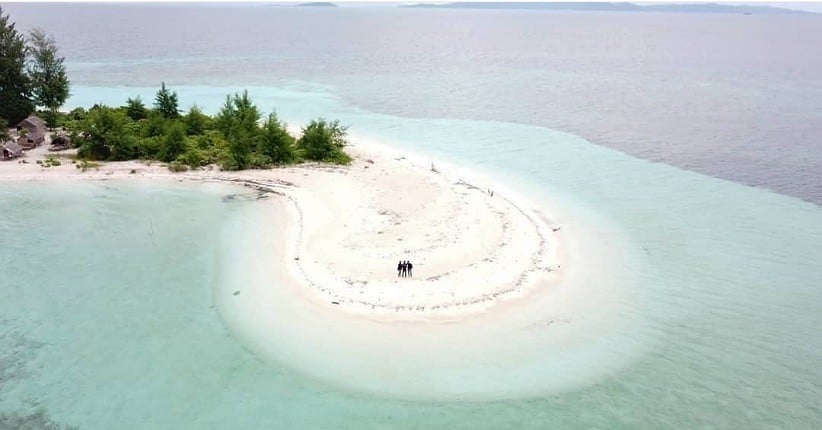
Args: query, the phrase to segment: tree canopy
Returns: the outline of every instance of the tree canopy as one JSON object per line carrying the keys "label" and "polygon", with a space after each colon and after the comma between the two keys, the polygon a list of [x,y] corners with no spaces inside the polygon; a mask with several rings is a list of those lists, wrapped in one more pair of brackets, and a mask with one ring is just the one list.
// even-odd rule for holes
{"label": "tree canopy", "polygon": [[25,70],[27,49],[25,39],[16,29],[14,24],[0,6],[0,116],[12,124],[16,124],[30,114],[34,109],[34,104],[32,100],[32,91],[31,80]]}
{"label": "tree canopy", "polygon": [[148,112],[140,97],[138,96],[134,98],[128,98],[125,105],[126,113],[131,119],[136,121],[147,118]]}
{"label": "tree canopy", "polygon": [[81,157],[96,160],[125,160],[132,159],[136,153],[136,138],[130,131],[129,119],[123,111],[105,106],[99,106],[90,110],[86,118],[81,122],[82,136],[78,139],[81,143],[78,153]]}
{"label": "tree canopy", "polygon": [[[227,96],[224,105],[213,118],[194,105],[185,115],[169,118],[158,102],[153,109],[144,106],[139,97],[131,98],[121,107],[95,106],[88,110],[76,109],[62,118],[65,124],[72,132],[81,157],[96,160],[119,160],[138,159],[157,160],[170,163],[170,168],[178,169],[185,166],[196,168],[217,163],[223,170],[239,170],[251,168],[266,168],[299,162],[306,160],[347,164],[351,159],[344,151],[346,128],[337,121],[315,120],[303,129],[303,136],[298,140],[287,131],[286,126],[274,112],[261,121],[262,114],[245,90],[244,92]],[[176,104],[176,94],[163,84],[158,94],[173,95]]]}
{"label": "tree canopy", "polygon": [[69,95],[69,83],[63,57],[59,57],[57,45],[53,37],[45,33],[42,29],[37,28],[31,31],[29,39],[30,44],[29,48],[30,54],[28,73],[31,80],[34,103],[47,109],[50,114],[46,117],[50,127],[55,127],[55,116],[57,111],[65,102]]}
{"label": "tree canopy", "polygon": [[266,159],[262,160],[266,163],[281,164],[287,164],[292,163],[298,160],[298,156],[295,145],[295,138],[286,132],[285,124],[279,121],[275,112],[268,116],[263,126],[262,137],[259,143],[259,153]]}
{"label": "tree canopy", "polygon": [[0,118],[0,141],[4,140],[4,139],[8,138],[8,131],[7,133],[8,128],[8,124],[6,120],[1,117]]}
{"label": "tree canopy", "polygon": [[58,47],[53,37],[38,29],[34,29],[27,39],[17,31],[14,24],[0,6],[0,116],[12,124],[16,124],[33,112],[36,106],[44,107],[47,111],[45,117],[50,126],[55,126],[54,121],[57,115],[57,111],[65,102],[69,95],[69,82],[64,63],[64,58],[58,55]]}
{"label": "tree canopy", "polygon": [[164,118],[174,119],[179,117],[178,97],[176,92],[169,91],[166,87],[165,83],[163,82],[155,97],[155,108]]}
{"label": "tree canopy", "polygon": [[80,157],[92,160],[127,160],[140,158],[168,162],[176,168],[183,165],[195,168],[214,163],[227,170],[265,168],[307,160],[347,164],[352,160],[344,151],[347,127],[337,121],[329,122],[321,118],[313,121],[302,129],[303,134],[298,140],[287,132],[286,126],[273,112],[261,123],[262,114],[247,92],[227,96],[225,104],[216,116],[210,117],[195,105],[182,117],[177,93],[167,88],[164,82],[156,93],[153,108],[146,107],[140,97],[129,98],[122,107],[95,105],[88,109],[77,108],[66,114],[58,111],[71,93],[63,57],[59,57],[57,44],[53,37],[38,28],[31,31],[28,40],[16,30],[15,25],[0,7],[0,129],[0,134],[4,133],[8,124],[15,124],[33,112],[36,105],[47,109],[49,126],[55,126],[58,118],[71,130]]}
{"label": "tree canopy", "polygon": [[236,94],[227,97],[222,109],[215,119],[216,126],[228,143],[228,158],[222,167],[231,170],[241,170],[252,166],[252,152],[258,145],[261,135],[259,131],[259,122],[261,114],[258,109],[252,102],[247,92],[245,90],[242,95]]}
{"label": "tree canopy", "polygon": [[297,148],[307,160],[334,162],[340,164],[348,164],[352,159],[342,150],[347,143],[346,136],[348,127],[340,125],[339,121],[329,122],[321,118],[320,119],[311,121],[310,124],[302,129],[303,134],[297,142]]}

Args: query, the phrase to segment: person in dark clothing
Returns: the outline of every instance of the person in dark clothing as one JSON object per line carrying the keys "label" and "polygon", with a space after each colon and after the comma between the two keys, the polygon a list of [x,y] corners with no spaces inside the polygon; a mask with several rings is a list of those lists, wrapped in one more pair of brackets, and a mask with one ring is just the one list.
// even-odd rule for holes
{"label": "person in dark clothing", "polygon": [[401,277],[406,277],[407,275],[407,261],[402,261],[401,264]]}
{"label": "person in dark clothing", "polygon": [[408,277],[412,277],[412,271],[413,265],[410,261],[406,261],[407,273],[407,275]]}
{"label": "person in dark clothing", "polygon": [[398,276],[399,277],[401,277],[402,273],[403,266],[403,262],[401,261],[399,261],[397,266]]}

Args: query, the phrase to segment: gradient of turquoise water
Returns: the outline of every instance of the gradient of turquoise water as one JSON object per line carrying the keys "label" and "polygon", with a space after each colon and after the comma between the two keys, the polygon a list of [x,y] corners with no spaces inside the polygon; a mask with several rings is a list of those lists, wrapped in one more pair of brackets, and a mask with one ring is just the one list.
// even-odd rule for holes
{"label": "gradient of turquoise water", "polygon": [[[253,357],[221,324],[210,299],[220,245],[214,233],[246,203],[226,204],[219,198],[230,190],[126,184],[5,184],[1,192],[0,259],[19,269],[5,272],[0,281],[3,379],[0,385],[0,413],[45,407],[56,421],[88,428],[429,428],[822,428],[822,335],[822,207],[793,198],[641,160],[588,143],[577,137],[543,128],[496,122],[396,118],[346,106],[326,88],[300,82],[281,88],[249,88],[261,107],[277,106],[282,117],[295,124],[320,115],[352,123],[351,132],[477,168],[534,197],[565,205],[571,211],[593,211],[618,225],[644,254],[635,287],[647,303],[639,309],[653,339],[644,353],[624,368],[567,390],[524,399],[475,403],[399,401],[336,389]],[[142,92],[147,99],[154,89],[75,87],[73,104],[101,101],[118,104],[126,97]],[[184,106],[192,99],[210,111],[234,88],[179,87]]]}

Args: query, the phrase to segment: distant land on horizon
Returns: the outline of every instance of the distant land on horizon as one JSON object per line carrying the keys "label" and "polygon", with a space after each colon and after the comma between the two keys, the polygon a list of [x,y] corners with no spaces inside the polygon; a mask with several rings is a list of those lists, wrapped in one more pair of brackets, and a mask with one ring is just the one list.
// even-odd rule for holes
{"label": "distant land on horizon", "polygon": [[634,3],[620,2],[482,2],[453,2],[449,3],[419,3],[399,6],[409,8],[438,8],[461,9],[515,9],[538,10],[577,11],[605,11],[628,12],[667,12],[690,13],[719,13],[742,14],[813,14],[814,12],[770,6],[750,5],[737,5],[713,3],[693,3],[641,5]]}
{"label": "distant land on horizon", "polygon": [[330,2],[310,2],[306,3],[302,3],[297,5],[297,6],[304,7],[336,7],[338,6],[334,3]]}

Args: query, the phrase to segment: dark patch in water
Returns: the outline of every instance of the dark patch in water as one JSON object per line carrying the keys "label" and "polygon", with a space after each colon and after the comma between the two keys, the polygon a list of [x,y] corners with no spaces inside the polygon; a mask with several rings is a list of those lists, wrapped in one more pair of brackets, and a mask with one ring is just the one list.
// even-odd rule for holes
{"label": "dark patch in water", "polygon": [[[19,332],[8,328],[10,324],[6,319],[0,322],[0,390],[8,383],[24,378],[28,375],[27,362],[35,355],[37,351],[43,344],[29,339]],[[7,427],[0,426],[0,430]]]}
{"label": "dark patch in water", "polygon": [[229,194],[222,197],[222,201],[225,203],[229,203],[241,201],[252,201],[266,199],[270,197],[268,193],[259,191],[255,193],[243,193]]}
{"label": "dark patch in water", "polygon": [[0,414],[0,429],[7,430],[64,430],[79,429],[79,427],[62,425],[54,421],[45,409],[39,409],[32,413],[22,413],[16,412]]}

